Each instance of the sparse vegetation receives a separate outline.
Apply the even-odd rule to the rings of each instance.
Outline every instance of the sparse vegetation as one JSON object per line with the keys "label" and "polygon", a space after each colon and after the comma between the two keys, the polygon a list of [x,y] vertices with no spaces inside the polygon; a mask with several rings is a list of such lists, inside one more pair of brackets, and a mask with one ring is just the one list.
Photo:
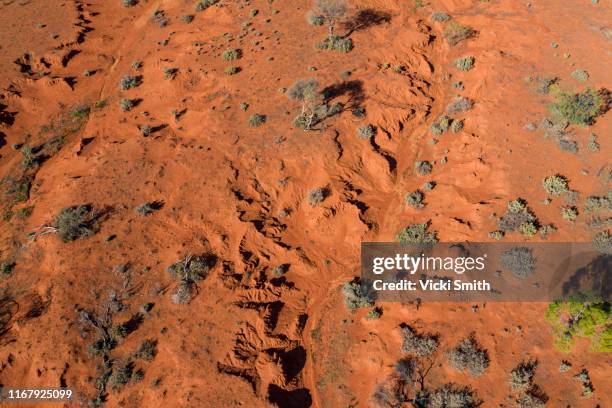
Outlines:
{"label": "sparse vegetation", "polygon": [[375,320],[379,319],[382,315],[382,309],[378,307],[375,307],[369,311],[366,316],[366,319],[369,320]]}
{"label": "sparse vegetation", "polygon": [[586,81],[589,79],[589,75],[587,71],[582,69],[576,69],[578,70],[574,70],[571,74],[571,77],[578,81],[582,81],[580,82]]}
{"label": "sparse vegetation", "polygon": [[63,242],[70,242],[81,238],[85,238],[95,234],[99,230],[98,221],[99,215],[93,210],[92,206],[87,204],[69,207],[62,209],[55,220],[54,226],[57,230],[58,235]]}
{"label": "sparse vegetation", "polygon": [[136,0],[122,0],[122,5],[125,7],[130,7],[134,6],[139,2]]}
{"label": "sparse vegetation", "polygon": [[574,206],[565,206],[561,208],[561,213],[564,220],[570,221],[574,221],[577,219],[578,215],[578,209]]}
{"label": "sparse vegetation", "polygon": [[508,212],[498,220],[498,225],[502,233],[517,231],[528,237],[533,236],[538,230],[539,224],[536,217],[527,206],[526,200],[519,198],[508,202]]}
{"label": "sparse vegetation", "polygon": [[464,121],[455,119],[454,121],[453,119],[451,126],[451,130],[453,133],[457,133],[461,132],[462,129],[463,131],[464,125]]}

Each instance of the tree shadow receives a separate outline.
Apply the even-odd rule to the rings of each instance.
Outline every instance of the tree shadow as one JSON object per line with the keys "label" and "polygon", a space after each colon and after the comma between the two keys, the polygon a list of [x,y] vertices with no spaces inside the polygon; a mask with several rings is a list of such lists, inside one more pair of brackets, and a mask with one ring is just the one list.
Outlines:
{"label": "tree shadow", "polygon": [[0,102],[0,124],[5,125],[9,127],[13,125],[15,120],[16,112],[10,112],[6,111],[7,105],[1,104]]}
{"label": "tree shadow", "polygon": [[331,85],[325,88],[322,92],[325,102],[328,103],[332,100],[341,96],[348,96],[348,101],[344,106],[344,110],[350,109],[351,110],[360,106],[365,99],[365,94],[363,88],[363,81],[359,80],[354,80],[350,81],[344,81],[340,83]]}
{"label": "tree shadow", "polygon": [[369,8],[361,10],[344,24],[345,27],[348,31],[345,37],[350,36],[353,32],[366,29],[370,27],[390,22],[391,20],[391,15],[386,12]]}

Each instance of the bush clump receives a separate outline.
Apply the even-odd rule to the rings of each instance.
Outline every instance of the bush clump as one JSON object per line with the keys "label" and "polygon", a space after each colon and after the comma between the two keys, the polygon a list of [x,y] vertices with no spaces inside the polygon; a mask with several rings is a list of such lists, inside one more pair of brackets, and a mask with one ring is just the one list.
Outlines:
{"label": "bush clump", "polygon": [[446,108],[446,112],[450,114],[466,111],[470,110],[473,106],[473,102],[469,98],[463,97],[456,97]]}
{"label": "bush clump", "polygon": [[135,357],[138,358],[143,359],[147,361],[152,361],[157,353],[157,340],[151,339],[145,339],[140,345],[138,349],[135,354]]}
{"label": "bush clump", "polygon": [[612,234],[608,231],[601,231],[594,236],[592,243],[593,248],[603,254],[608,254],[608,255],[612,254]]}
{"label": "bush clump", "polygon": [[569,191],[569,186],[567,178],[558,174],[544,178],[542,184],[547,193],[554,196],[559,196]]}
{"label": "bush clump", "polygon": [[512,389],[521,390],[527,389],[532,385],[534,376],[535,375],[536,365],[537,365],[535,361],[525,361],[527,362],[522,362],[515,367],[510,373],[508,381]]}
{"label": "bush clump", "polygon": [[374,304],[375,299],[374,294],[369,291],[367,285],[362,285],[359,279],[356,278],[351,281],[344,284],[342,288],[342,293],[344,297],[345,304],[348,309],[352,311],[359,308],[372,307]]}
{"label": "bush clump", "polygon": [[428,232],[429,223],[424,223],[420,224],[414,224],[410,225],[401,231],[396,235],[396,240],[401,244],[412,244],[425,245],[427,246],[432,245],[438,242],[438,240],[436,232]]}
{"label": "bush clump", "polygon": [[462,371],[468,371],[471,375],[476,376],[482,375],[488,366],[490,362],[487,351],[479,346],[475,339],[472,336],[463,340],[454,348],[447,353],[447,357],[451,366]]}
{"label": "bush clump", "polygon": [[239,59],[242,55],[242,51],[240,49],[232,48],[227,48],[222,54],[222,56],[223,60],[227,61],[231,61]]}
{"label": "bush clump", "polygon": [[427,408],[474,408],[479,406],[479,401],[475,394],[470,388],[464,387],[459,387],[452,384],[447,384],[431,392],[427,397]]}
{"label": "bush clump", "polygon": [[468,71],[472,69],[474,67],[475,59],[473,56],[465,56],[467,57],[462,57],[455,60],[454,62],[454,66],[460,71]]}
{"label": "bush clump", "polygon": [[134,103],[133,101],[129,99],[123,98],[120,102],[120,107],[123,112],[127,112],[134,108]]}
{"label": "bush clump", "polygon": [[438,118],[431,126],[430,124],[430,132],[433,134],[438,136],[449,130],[450,126],[451,128],[451,123],[453,123],[453,119],[446,115],[443,115]]}
{"label": "bush clump", "polygon": [[122,5],[125,7],[130,7],[134,6],[139,2],[136,0],[122,0]]}
{"label": "bush clump", "polygon": [[54,225],[60,238],[64,242],[69,242],[94,235],[99,229],[98,221],[99,215],[93,209],[90,204],[69,207],[62,209],[55,219]]}
{"label": "bush clump", "polygon": [[138,87],[141,84],[142,80],[140,76],[136,76],[126,75],[120,81],[119,86],[121,90],[126,90]]}
{"label": "bush clump", "polygon": [[322,203],[331,193],[329,189],[325,187],[319,187],[321,188],[316,188],[309,191],[308,196],[308,201],[311,206],[314,207]]}
{"label": "bush clump", "polygon": [[252,127],[258,127],[266,123],[267,119],[267,116],[262,114],[257,114],[257,113],[250,116],[249,121],[249,126]]}
{"label": "bush clump", "polygon": [[597,117],[601,114],[604,107],[604,100],[598,92],[590,88],[586,88],[583,92],[575,93],[560,93],[557,97],[557,101],[550,106],[550,110],[557,116],[565,120],[570,123],[582,125],[586,126],[594,123]]}
{"label": "bush clump", "polygon": [[402,352],[412,354],[415,356],[420,357],[429,356],[435,352],[439,345],[439,340],[438,335],[428,333],[424,334],[418,334],[410,325],[403,325],[400,327],[402,340]]}
{"label": "bush clump", "polygon": [[435,12],[431,14],[430,19],[431,21],[438,22],[446,22],[450,20],[451,18],[451,16],[446,13],[442,12]]}
{"label": "bush clump", "polygon": [[430,174],[432,172],[433,168],[432,164],[428,161],[416,161],[415,164],[415,173],[418,175],[422,176]]}
{"label": "bush clump", "polygon": [[475,37],[477,33],[476,31],[469,27],[464,26],[452,20],[448,25],[443,31],[443,35],[449,45],[454,46],[464,40]]}
{"label": "bush clump", "polygon": [[353,48],[353,42],[351,38],[346,38],[335,35],[334,36],[328,37],[321,42],[316,44],[316,48],[336,51],[346,53],[350,52]]}
{"label": "bush clump", "polygon": [[197,256],[189,256],[169,266],[167,270],[175,279],[188,282],[197,282],[204,279],[216,263],[216,257],[209,253],[208,253]]}
{"label": "bush clump", "polygon": [[410,193],[408,193],[405,197],[405,203],[416,209],[420,209],[424,208],[425,204],[424,203],[424,193],[419,190],[416,190]]}
{"label": "bush clump", "polygon": [[199,12],[203,11],[217,3],[218,3],[219,0],[198,0],[194,5],[194,11]]}
{"label": "bush clump", "polygon": [[537,232],[539,224],[536,217],[527,206],[526,200],[519,198],[508,202],[508,212],[498,220],[498,226],[502,233],[515,231],[517,230],[527,237],[532,236]]}
{"label": "bush clump", "polygon": [[532,275],[535,269],[536,261],[531,249],[526,247],[515,247],[506,251],[502,254],[500,259],[501,265],[511,271],[516,277],[525,278]]}
{"label": "bush clump", "polygon": [[377,131],[376,127],[371,124],[366,125],[358,128],[357,133],[358,138],[365,140],[366,140],[370,139],[375,136]]}

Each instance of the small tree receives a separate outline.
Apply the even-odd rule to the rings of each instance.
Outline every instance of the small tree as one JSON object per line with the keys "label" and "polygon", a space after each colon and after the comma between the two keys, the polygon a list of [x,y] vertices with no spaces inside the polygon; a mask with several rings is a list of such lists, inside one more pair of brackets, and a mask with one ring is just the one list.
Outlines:
{"label": "small tree", "polygon": [[315,78],[309,78],[307,79],[301,79],[296,81],[287,91],[287,96],[292,100],[298,101],[302,103],[300,116],[303,120],[304,126],[304,130],[310,130],[315,118],[315,102],[320,95],[317,89],[319,85]]}
{"label": "small tree", "polygon": [[348,7],[346,0],[316,0],[316,13],[322,15],[327,25],[329,33],[328,34],[329,38],[332,38],[334,35],[334,31],[335,27],[340,20],[346,15]]}

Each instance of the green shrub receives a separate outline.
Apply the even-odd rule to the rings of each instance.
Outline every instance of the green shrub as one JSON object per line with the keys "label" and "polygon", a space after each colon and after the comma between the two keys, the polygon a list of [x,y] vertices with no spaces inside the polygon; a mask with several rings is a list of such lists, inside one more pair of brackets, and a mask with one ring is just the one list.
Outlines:
{"label": "green shrub", "polygon": [[468,71],[470,70],[474,67],[475,59],[473,56],[465,56],[467,57],[462,57],[455,60],[454,63],[455,67],[460,71]]}
{"label": "green shrub", "polygon": [[555,340],[555,345],[562,351],[569,351],[573,347],[576,338],[585,338],[590,340],[591,351],[602,352],[612,352],[612,321],[611,306],[607,301],[599,300],[594,300],[576,299],[578,300],[557,301],[550,304],[545,315],[546,320],[551,326]]}
{"label": "green shrub", "polygon": [[5,262],[0,262],[0,277],[4,276],[8,276],[11,275],[16,265],[14,262],[10,262],[4,261]]}
{"label": "green shrub", "polygon": [[424,195],[421,191],[417,190],[410,193],[408,193],[405,197],[405,203],[416,209],[420,209],[424,208]]}
{"label": "green shrub", "polygon": [[222,58],[227,61],[231,61],[239,59],[242,55],[242,51],[240,49],[232,48],[227,48],[222,54]]}
{"label": "green shrub", "polygon": [[429,223],[424,223],[420,224],[412,224],[405,228],[396,235],[396,239],[399,243],[404,244],[412,244],[425,245],[427,246],[432,245],[438,242],[437,236],[436,232],[428,232]]}
{"label": "green shrub", "polygon": [[256,114],[251,115],[249,119],[249,126],[252,127],[258,127],[266,123],[267,119],[266,115],[256,113]]}
{"label": "green shrub", "polygon": [[542,183],[544,188],[548,194],[555,196],[559,196],[569,191],[569,187],[568,180],[563,176],[557,174],[557,175],[550,176],[545,178]]}
{"label": "green shrub", "polygon": [[317,44],[316,48],[320,49],[324,49],[347,53],[353,49],[353,42],[351,38],[344,38],[339,36],[333,35],[335,36],[328,37],[323,41]]}
{"label": "green shrub", "polygon": [[576,70],[571,73],[571,77],[577,80],[582,82],[587,80],[589,79],[589,75],[587,71],[582,69],[577,69],[579,70]]}
{"label": "green shrub", "polygon": [[310,11],[307,15],[307,20],[310,25],[315,26],[321,26],[325,24],[325,17],[323,16]]}
{"label": "green shrub", "polygon": [[143,125],[139,126],[139,128],[140,133],[145,137],[146,137],[150,136],[153,132],[153,128],[149,125]]}
{"label": "green shrub", "polygon": [[127,362],[113,369],[111,376],[109,378],[110,383],[116,388],[119,388],[127,384],[130,380],[132,376],[133,370],[133,365],[131,362]]}
{"label": "green shrub", "polygon": [[577,93],[560,93],[557,97],[557,101],[550,106],[551,111],[557,116],[565,120],[570,123],[582,125],[586,126],[594,123],[597,117],[601,114],[604,103],[603,98],[594,90],[590,88],[586,88],[583,92]]}
{"label": "green shrub", "polygon": [[125,7],[130,7],[134,6],[139,2],[136,0],[122,0],[122,5]]}
{"label": "green shrub", "polygon": [[54,225],[60,238],[64,242],[70,242],[80,238],[88,237],[95,234],[100,229],[97,223],[98,217],[90,204],[69,207],[62,209],[56,218]]}
{"label": "green shrub", "polygon": [[463,26],[455,21],[451,21],[443,31],[443,35],[449,45],[454,46],[464,40],[475,37],[477,33],[476,31],[469,27]]}
{"label": "green shrub", "polygon": [[349,310],[353,311],[359,308],[372,307],[375,299],[373,294],[368,290],[366,285],[362,285],[359,279],[356,278],[351,281],[344,284],[342,288],[342,292],[346,306]]}
{"label": "green shrub", "polygon": [[137,76],[125,75],[120,81],[120,82],[119,86],[121,90],[126,90],[131,89],[137,87],[141,84],[142,80],[141,77]]}
{"label": "green shrub", "polygon": [[608,211],[612,210],[612,191],[609,191],[606,196],[590,196],[586,198],[585,205],[585,211],[587,212]]}

